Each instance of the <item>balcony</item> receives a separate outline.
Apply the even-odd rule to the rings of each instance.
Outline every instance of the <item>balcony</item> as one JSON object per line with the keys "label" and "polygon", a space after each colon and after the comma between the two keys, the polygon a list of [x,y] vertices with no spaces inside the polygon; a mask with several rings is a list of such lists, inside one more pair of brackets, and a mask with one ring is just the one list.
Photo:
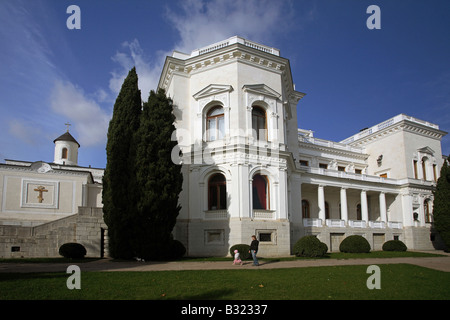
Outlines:
{"label": "balcony", "polygon": [[341,228],[346,227],[345,220],[337,219],[326,219],[326,225],[329,227],[337,227]]}
{"label": "balcony", "polygon": [[[383,229],[387,227],[393,229],[403,229],[403,222],[393,221],[386,222],[382,221],[368,221],[368,222],[361,220],[348,220],[348,227],[355,228],[366,228],[379,229]],[[328,227],[339,228],[345,228],[347,225],[346,221],[341,219],[326,219],[324,224]],[[316,218],[303,218],[303,227],[323,227],[322,219]]]}
{"label": "balcony", "polygon": [[205,219],[228,219],[228,212],[225,208],[225,210],[213,210],[205,211]]}
{"label": "balcony", "polygon": [[256,219],[272,220],[275,219],[275,211],[273,210],[267,210],[257,209],[253,209],[253,218]]}
{"label": "balcony", "polygon": [[313,218],[304,218],[303,221],[303,226],[306,227],[322,227],[322,221],[321,219]]}
{"label": "balcony", "polygon": [[350,227],[355,228],[366,228],[366,221],[360,220],[349,220],[348,223]]}

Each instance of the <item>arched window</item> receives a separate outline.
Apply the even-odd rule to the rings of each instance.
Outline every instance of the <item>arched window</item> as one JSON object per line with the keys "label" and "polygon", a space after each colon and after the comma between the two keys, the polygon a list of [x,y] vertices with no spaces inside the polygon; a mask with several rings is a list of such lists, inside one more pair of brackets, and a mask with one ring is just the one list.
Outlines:
{"label": "arched window", "polygon": [[306,200],[302,200],[302,218],[310,218],[310,209],[309,202]]}
{"label": "arched window", "polygon": [[227,209],[227,199],[226,184],[226,180],[223,174],[218,173],[211,176],[208,182],[208,210],[222,210]]}
{"label": "arched window", "polygon": [[258,140],[262,140],[266,141],[268,140],[267,135],[267,131],[266,114],[265,110],[261,107],[255,106],[252,110],[252,128],[255,136],[254,137]]}
{"label": "arched window", "polygon": [[63,159],[67,159],[68,157],[68,150],[67,148],[63,148],[62,150],[62,154],[61,158]]}
{"label": "arched window", "polygon": [[223,139],[225,133],[224,114],[223,108],[219,106],[210,109],[207,114],[206,123],[207,136],[206,137],[207,141],[211,141]]}
{"label": "arched window", "polygon": [[253,209],[269,210],[270,206],[269,199],[269,188],[268,181],[266,176],[260,174],[256,174],[253,178],[252,186],[253,196]]}

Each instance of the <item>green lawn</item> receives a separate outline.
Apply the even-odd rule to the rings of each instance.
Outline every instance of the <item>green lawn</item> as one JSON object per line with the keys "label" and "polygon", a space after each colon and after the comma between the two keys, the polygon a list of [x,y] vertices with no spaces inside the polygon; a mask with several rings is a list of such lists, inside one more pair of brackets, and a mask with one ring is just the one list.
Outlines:
{"label": "green lawn", "polygon": [[66,299],[113,300],[129,299],[170,300],[195,299],[218,300],[263,300],[318,299],[445,299],[450,299],[450,273],[443,272],[417,266],[404,264],[380,265],[381,270],[381,289],[369,290],[365,284],[370,274],[366,274],[367,266],[345,266],[283,269],[219,270],[185,271],[131,272],[81,272],[81,290],[69,290],[66,286],[66,281],[70,275],[65,273],[34,273],[30,274],[8,273],[0,273],[0,300]]}

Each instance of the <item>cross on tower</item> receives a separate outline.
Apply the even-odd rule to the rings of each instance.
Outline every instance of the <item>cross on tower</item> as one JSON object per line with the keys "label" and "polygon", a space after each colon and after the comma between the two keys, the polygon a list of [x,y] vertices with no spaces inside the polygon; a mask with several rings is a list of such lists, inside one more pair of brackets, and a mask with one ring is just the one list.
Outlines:
{"label": "cross on tower", "polygon": [[67,126],[67,132],[69,132],[69,126],[71,126],[71,124],[67,122],[67,123],[64,124]]}
{"label": "cross on tower", "polygon": [[46,190],[44,186],[39,186],[33,190],[39,192],[39,194],[37,198],[40,204],[41,203],[42,203],[44,199],[43,196],[43,192],[48,192],[48,190]]}

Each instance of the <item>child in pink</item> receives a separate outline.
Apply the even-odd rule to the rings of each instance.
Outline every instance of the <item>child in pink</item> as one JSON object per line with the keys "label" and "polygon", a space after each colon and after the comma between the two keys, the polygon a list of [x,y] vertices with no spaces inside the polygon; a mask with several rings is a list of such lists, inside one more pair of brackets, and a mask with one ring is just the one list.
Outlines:
{"label": "child in pink", "polygon": [[233,265],[238,264],[242,265],[243,264],[240,258],[240,252],[239,254],[238,250],[234,250],[234,260]]}

